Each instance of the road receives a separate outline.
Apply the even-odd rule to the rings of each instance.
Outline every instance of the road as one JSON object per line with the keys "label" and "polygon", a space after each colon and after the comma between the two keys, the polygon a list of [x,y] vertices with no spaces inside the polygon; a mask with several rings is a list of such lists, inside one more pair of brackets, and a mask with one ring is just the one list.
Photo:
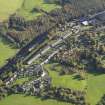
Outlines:
{"label": "road", "polygon": [[102,14],[105,13],[105,11],[101,11],[101,12],[96,13],[89,18],[94,18],[94,17]]}

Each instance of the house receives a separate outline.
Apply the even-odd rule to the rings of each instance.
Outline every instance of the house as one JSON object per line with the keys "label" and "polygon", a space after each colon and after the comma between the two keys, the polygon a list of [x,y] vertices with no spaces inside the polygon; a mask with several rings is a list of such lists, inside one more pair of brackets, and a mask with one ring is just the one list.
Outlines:
{"label": "house", "polygon": [[30,66],[24,70],[23,70],[19,72],[18,73],[18,77],[22,77],[27,76],[29,77],[34,76],[41,76],[42,72],[43,74],[43,69],[41,65],[32,65]]}
{"label": "house", "polygon": [[52,80],[51,81],[51,77],[50,77],[47,75],[42,78],[43,82],[44,85],[49,86],[50,85]]}
{"label": "house", "polygon": [[81,24],[86,26],[90,24],[89,23],[88,18],[84,17],[81,17],[79,20],[79,21]]}
{"label": "house", "polygon": [[42,74],[43,73],[43,69],[41,65],[33,65],[29,67],[28,67],[25,72],[26,72],[26,75],[31,76],[38,76]]}
{"label": "house", "polygon": [[88,21],[83,21],[82,24],[86,26],[89,25]]}
{"label": "house", "polygon": [[33,84],[35,88],[40,88],[40,85],[41,81],[39,80],[36,81],[35,80]]}

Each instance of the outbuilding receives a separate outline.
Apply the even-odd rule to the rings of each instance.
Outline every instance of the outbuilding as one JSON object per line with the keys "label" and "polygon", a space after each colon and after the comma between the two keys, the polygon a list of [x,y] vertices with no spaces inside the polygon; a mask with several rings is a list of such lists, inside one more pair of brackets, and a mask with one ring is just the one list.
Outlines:
{"label": "outbuilding", "polygon": [[79,19],[79,21],[81,24],[86,26],[90,24],[89,23],[88,18],[82,17]]}

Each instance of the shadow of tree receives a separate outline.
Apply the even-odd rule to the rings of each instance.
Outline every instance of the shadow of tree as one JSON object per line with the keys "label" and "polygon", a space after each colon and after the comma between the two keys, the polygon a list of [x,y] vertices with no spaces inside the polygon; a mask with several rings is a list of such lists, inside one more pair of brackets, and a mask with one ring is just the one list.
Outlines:
{"label": "shadow of tree", "polygon": [[80,76],[81,75],[76,75],[72,78],[77,80],[79,81],[82,80]]}
{"label": "shadow of tree", "polygon": [[0,43],[1,41],[4,45],[8,45],[9,47],[13,49],[17,49],[16,45],[9,40],[2,36],[0,36]]}

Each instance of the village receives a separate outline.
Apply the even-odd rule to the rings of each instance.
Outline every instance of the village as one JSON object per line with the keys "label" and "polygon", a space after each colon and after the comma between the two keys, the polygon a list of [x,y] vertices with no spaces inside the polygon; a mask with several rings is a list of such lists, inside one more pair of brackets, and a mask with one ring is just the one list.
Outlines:
{"label": "village", "polygon": [[[54,99],[54,100],[66,102],[75,105],[92,105],[87,100],[87,89],[88,87],[86,83],[82,89],[72,88],[72,85],[69,89],[69,86],[61,83],[67,80],[62,77],[73,75],[74,80],[85,82],[83,81],[88,80],[89,76],[86,76],[90,73],[96,73],[96,75],[101,74],[105,74],[105,34],[104,36],[105,30],[105,11],[101,10],[95,13],[89,14],[87,16],[83,15],[78,15],[77,11],[72,13],[74,14],[69,14],[69,8],[68,10],[69,5],[68,4],[64,7],[66,8],[54,10],[48,13],[43,10],[37,9],[45,13],[43,17],[42,16],[36,21],[25,21],[24,18],[16,16],[16,14],[11,15],[9,19],[8,24],[4,23],[0,25],[1,31],[4,35],[3,37],[5,37],[9,40],[16,45],[19,50],[12,58],[8,59],[6,64],[0,68],[0,79],[1,83],[0,88],[0,100],[7,96],[14,94],[20,94],[28,96],[32,96],[37,97],[43,100],[50,99]],[[98,105],[102,102],[104,104],[104,95],[101,100],[96,104]],[[58,79],[62,78],[64,79],[57,83],[53,79]],[[6,35],[2,31],[5,31],[1,28],[6,28],[7,30]],[[53,77],[53,73],[57,73],[55,74],[59,77],[57,78]]]}

